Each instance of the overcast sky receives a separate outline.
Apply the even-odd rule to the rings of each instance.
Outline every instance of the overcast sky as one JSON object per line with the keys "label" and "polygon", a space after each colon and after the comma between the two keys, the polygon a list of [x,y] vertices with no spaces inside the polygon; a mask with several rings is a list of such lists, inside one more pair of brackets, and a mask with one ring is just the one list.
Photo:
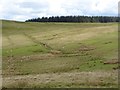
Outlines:
{"label": "overcast sky", "polygon": [[49,17],[50,16],[60,16],[65,15],[63,16],[72,15],[81,15],[98,16],[96,15],[103,16],[117,16],[118,10],[118,3],[120,0],[0,0],[0,19],[5,19],[12,20],[23,21],[27,19],[39,17],[45,16]]}

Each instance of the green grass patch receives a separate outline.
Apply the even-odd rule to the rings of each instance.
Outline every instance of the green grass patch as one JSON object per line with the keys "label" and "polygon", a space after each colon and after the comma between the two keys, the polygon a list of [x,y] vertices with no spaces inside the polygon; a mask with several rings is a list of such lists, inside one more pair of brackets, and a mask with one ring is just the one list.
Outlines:
{"label": "green grass patch", "polygon": [[40,45],[33,45],[31,46],[27,46],[16,48],[7,49],[3,49],[3,56],[12,56],[10,55],[15,56],[20,56],[23,55],[21,56],[25,55],[23,56],[28,55],[42,53],[47,53],[49,50],[44,47]]}

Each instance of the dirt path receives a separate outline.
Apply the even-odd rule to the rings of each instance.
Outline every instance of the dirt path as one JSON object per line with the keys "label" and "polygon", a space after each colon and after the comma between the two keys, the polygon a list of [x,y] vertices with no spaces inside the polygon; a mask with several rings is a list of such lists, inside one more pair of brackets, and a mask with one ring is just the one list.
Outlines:
{"label": "dirt path", "polygon": [[15,76],[7,77],[3,78],[3,86],[5,87],[7,86],[8,88],[11,84],[13,86],[17,84],[18,83],[23,83],[23,82],[27,84],[28,86],[31,85],[35,84],[38,85],[42,84],[55,83],[69,83],[78,84],[76,83],[82,84],[86,84],[87,86],[87,84],[95,86],[96,85],[109,85],[107,84],[113,85],[117,85],[117,83],[118,73],[116,71],[108,72],[104,72],[98,71],[100,72],[81,72],[65,73],[60,73],[46,74],[30,75]]}

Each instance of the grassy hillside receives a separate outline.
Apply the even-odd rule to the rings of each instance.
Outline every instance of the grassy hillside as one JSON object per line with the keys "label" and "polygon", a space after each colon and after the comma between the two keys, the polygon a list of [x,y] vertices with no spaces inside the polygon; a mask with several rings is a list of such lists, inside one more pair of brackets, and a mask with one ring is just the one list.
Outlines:
{"label": "grassy hillside", "polygon": [[21,22],[7,21],[3,21],[3,29],[2,33],[3,45],[3,76],[4,74],[3,85],[5,87],[117,87],[117,72],[118,64],[117,66],[118,56],[118,40],[117,23],[29,23]]}

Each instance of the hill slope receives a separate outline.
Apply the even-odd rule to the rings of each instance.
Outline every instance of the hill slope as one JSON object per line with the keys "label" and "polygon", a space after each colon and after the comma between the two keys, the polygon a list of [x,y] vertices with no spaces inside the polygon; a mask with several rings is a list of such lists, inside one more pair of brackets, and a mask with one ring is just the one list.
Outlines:
{"label": "hill slope", "polygon": [[[3,85],[5,87],[97,87],[116,87],[117,85],[117,68],[118,68],[117,64],[118,58],[117,59],[118,53],[118,47],[117,24],[115,23],[29,23],[21,22],[7,21],[3,21],[3,57],[3,76],[4,74]],[[27,82],[26,79],[30,80],[30,81],[31,82]],[[94,74],[95,76],[93,77],[90,76]],[[68,78],[70,74],[71,78]],[[83,77],[84,75],[84,81],[83,79],[82,81]],[[33,78],[34,82],[32,81],[31,81]],[[108,74],[107,76],[105,75]],[[10,79],[7,78],[9,77]],[[21,85],[24,84],[23,86]]]}

